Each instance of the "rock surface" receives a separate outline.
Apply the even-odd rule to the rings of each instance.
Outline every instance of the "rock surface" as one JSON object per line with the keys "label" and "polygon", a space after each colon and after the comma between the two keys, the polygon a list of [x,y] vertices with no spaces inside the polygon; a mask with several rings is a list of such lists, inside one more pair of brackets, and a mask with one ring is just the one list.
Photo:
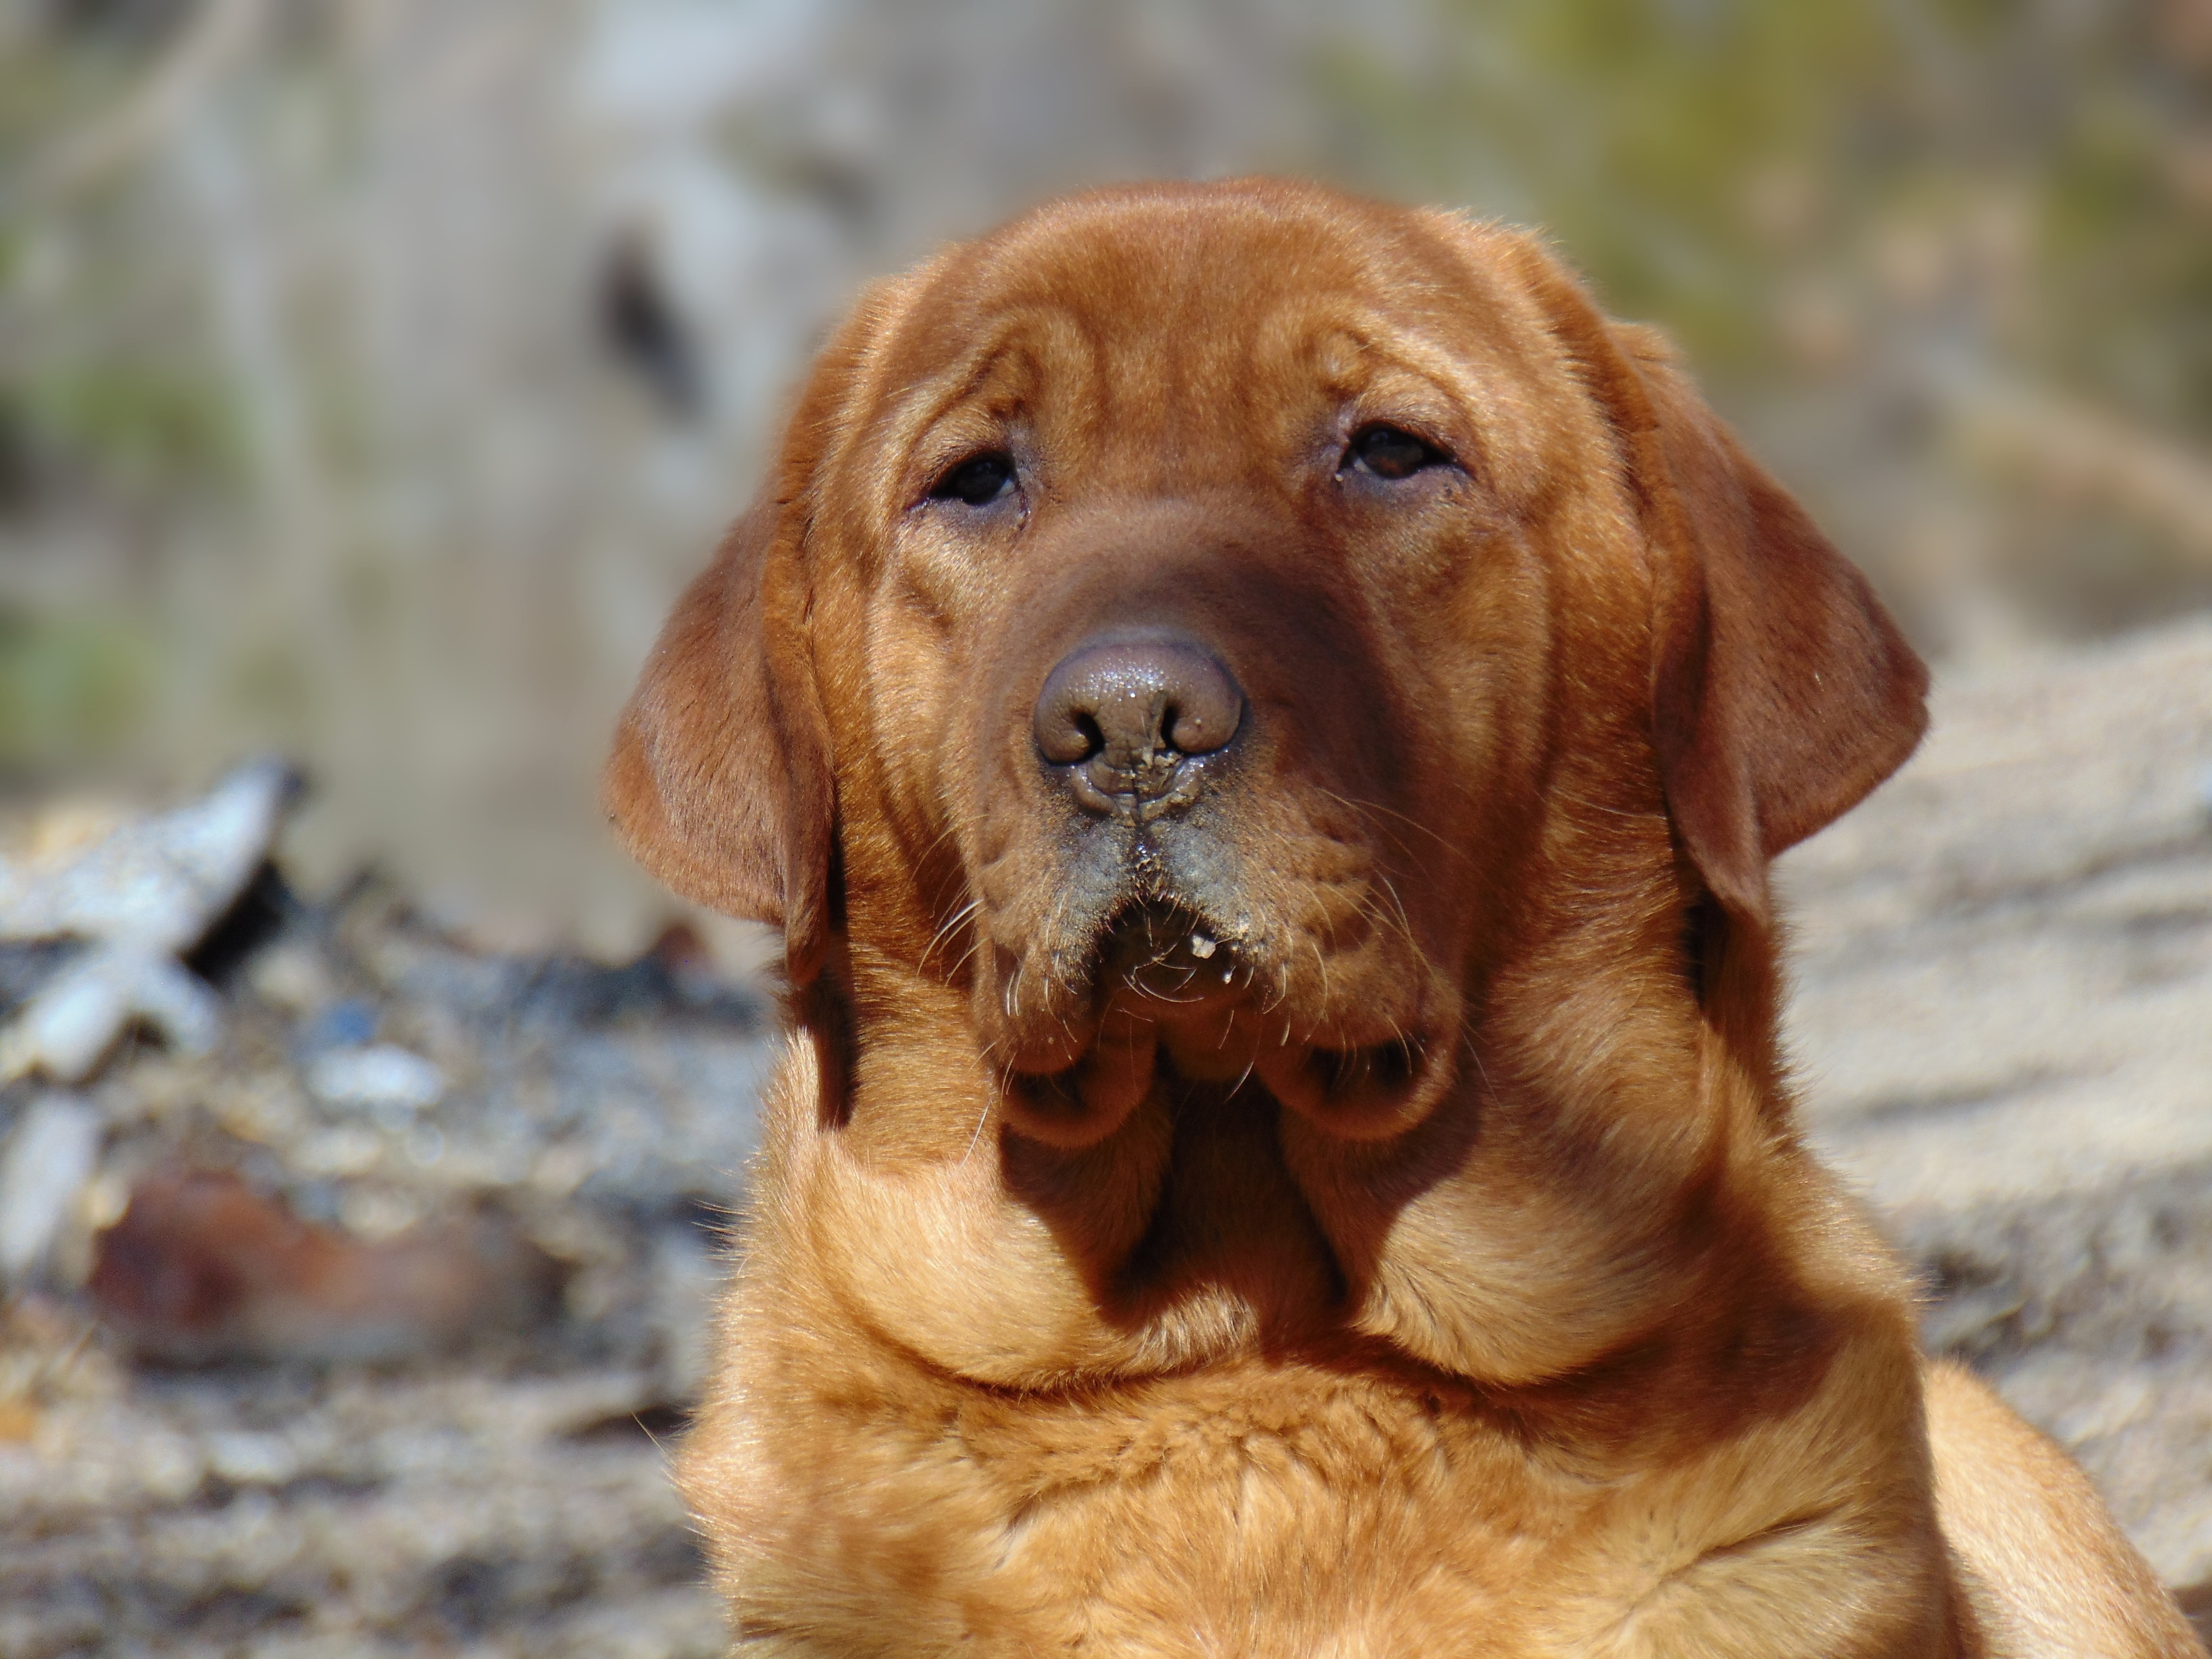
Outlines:
{"label": "rock surface", "polygon": [[1967,1357],[2027,1414],[2080,1456],[2160,1573],[2201,1606],[2212,1600],[2212,620],[2198,619],[2118,641],[1947,678],[1936,692],[1932,734],[1913,762],[1861,808],[1784,859],[1779,875],[1796,921],[1791,1032],[1814,1139],[1875,1205],[1925,1274],[1929,1344]]}

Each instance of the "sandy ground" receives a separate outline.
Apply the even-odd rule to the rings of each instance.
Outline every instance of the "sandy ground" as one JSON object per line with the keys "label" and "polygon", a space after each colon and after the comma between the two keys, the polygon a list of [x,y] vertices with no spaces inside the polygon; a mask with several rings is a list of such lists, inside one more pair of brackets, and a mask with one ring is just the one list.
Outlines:
{"label": "sandy ground", "polygon": [[[271,892],[219,972],[234,1010],[225,1048],[204,1061],[133,1053],[88,1093],[106,1125],[98,1173],[40,1291],[15,1300],[0,1330],[0,1659],[83,1655],[702,1656],[720,1651],[720,1624],[661,1459],[696,1381],[720,1218],[739,1198],[755,1089],[769,1049],[757,1000],[675,963],[611,972],[576,962],[480,956],[440,938],[374,890],[317,909]],[[1784,860],[1799,939],[1792,1029],[1809,1127],[1925,1272],[1930,1344],[1965,1354],[2085,1461],[2168,1582],[2212,1601],[2212,620],[2084,651],[2023,659],[1946,683],[1923,755],[1862,810]],[[307,1218],[366,1238],[403,1237],[463,1203],[490,1207],[562,1268],[560,1317],[445,1357],[165,1370],[137,1364],[84,1316],[89,1235],[141,1174],[181,1158],[236,1169]],[[376,1110],[319,1101],[301,1082],[337,1006],[442,1066],[452,1085],[435,1107]],[[21,951],[0,962],[0,1002],[49,965]],[[35,1091],[0,1091],[0,1135],[21,1125]]]}

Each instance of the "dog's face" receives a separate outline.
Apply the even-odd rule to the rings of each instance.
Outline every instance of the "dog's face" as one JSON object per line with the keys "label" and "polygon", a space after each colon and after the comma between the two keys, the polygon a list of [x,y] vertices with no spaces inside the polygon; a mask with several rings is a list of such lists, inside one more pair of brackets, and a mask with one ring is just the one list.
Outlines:
{"label": "dog's face", "polygon": [[[1527,417],[1562,366],[1532,356],[1448,246],[1315,213],[1205,201],[1081,209],[950,263],[905,308],[854,411],[854,429],[884,435],[830,458],[823,493],[862,507],[823,536],[817,573],[867,642],[859,681],[829,710],[832,748],[872,757],[879,804],[899,844],[889,886],[902,896],[918,871],[936,952],[961,975],[986,1053],[1011,1078],[1006,1109],[1025,1132],[1064,1146],[1099,1140],[1147,1093],[1161,1059],[1188,1079],[1256,1078],[1286,1105],[1349,1135],[1389,1133],[1426,1111],[1450,1085],[1464,975],[1507,844],[1523,833],[1552,678],[1559,581],[1525,527],[1571,446]],[[1638,615],[1600,647],[1637,653]]]}
{"label": "dog's face", "polygon": [[1501,986],[1636,972],[1632,1005],[1694,1023],[1699,991],[1683,960],[1684,913],[1707,892],[1741,926],[1764,929],[1765,859],[1850,804],[1907,752],[1918,732],[1919,671],[1857,579],[1686,393],[1649,342],[1607,326],[1534,244],[1511,234],[1283,185],[1248,184],[1119,191],[1059,204],[871,294],[822,358],[768,493],[672,621],[617,744],[610,798],[640,855],[681,890],[786,926],[794,980],[838,957],[866,1079],[872,1049],[963,1049],[950,1107],[912,1086],[881,1109],[965,1124],[994,1112],[1017,1138],[1071,1154],[1127,1141],[1142,1163],[1176,1133],[1128,1129],[1141,1108],[1164,1121],[1178,1090],[1262,1095],[1324,1144],[1395,1142],[1477,1092]]}

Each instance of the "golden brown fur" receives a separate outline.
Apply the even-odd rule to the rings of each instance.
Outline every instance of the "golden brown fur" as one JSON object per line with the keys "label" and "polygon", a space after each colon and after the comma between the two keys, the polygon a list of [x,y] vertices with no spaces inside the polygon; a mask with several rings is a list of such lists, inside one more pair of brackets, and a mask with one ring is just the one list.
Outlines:
{"label": "golden brown fur", "polygon": [[[1651,335],[1607,323],[1537,243],[1515,232],[1265,181],[1116,190],[1059,203],[871,291],[821,356],[768,489],[673,616],[618,737],[608,798],[638,855],[681,891],[785,928],[795,1037],[772,1097],[717,1373],[680,1466],[746,1652],[795,1655],[2154,1655],[2199,1650],[2072,1466],[1960,1374],[1922,1369],[1905,1275],[1799,1143],[1775,1048],[1777,947],[1766,861],[1858,800],[1918,739],[1925,675],[1856,574],[1707,411]],[[1131,630],[1194,641],[1241,685],[1244,722],[1227,750],[1146,750],[1182,793],[1087,798],[1031,729],[1047,674]]]}

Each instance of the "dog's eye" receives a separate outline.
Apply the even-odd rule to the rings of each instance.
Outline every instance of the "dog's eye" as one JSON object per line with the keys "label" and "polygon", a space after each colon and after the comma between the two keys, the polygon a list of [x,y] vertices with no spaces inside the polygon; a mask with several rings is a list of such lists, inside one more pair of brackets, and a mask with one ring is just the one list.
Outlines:
{"label": "dog's eye", "polygon": [[994,452],[973,456],[950,468],[929,490],[932,499],[959,501],[970,507],[983,507],[1002,497],[1014,487],[1016,474],[1013,459],[1005,453]]}
{"label": "dog's eye", "polygon": [[1382,480],[1402,480],[1427,467],[1448,463],[1451,458],[1419,437],[1389,425],[1378,423],[1364,426],[1352,435],[1341,468],[1363,471]]}

